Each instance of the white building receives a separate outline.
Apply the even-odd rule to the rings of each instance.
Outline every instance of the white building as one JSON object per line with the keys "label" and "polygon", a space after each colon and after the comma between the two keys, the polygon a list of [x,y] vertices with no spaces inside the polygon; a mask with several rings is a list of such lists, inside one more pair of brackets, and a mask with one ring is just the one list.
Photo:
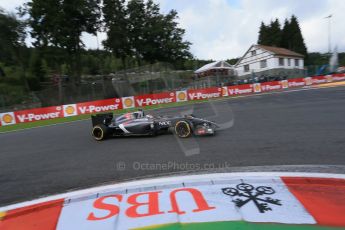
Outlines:
{"label": "white building", "polygon": [[195,71],[194,74],[203,77],[201,76],[206,76],[225,75],[229,75],[233,76],[234,74],[234,67],[228,63],[224,61],[216,61],[211,63],[210,63],[203,66]]}
{"label": "white building", "polygon": [[303,75],[304,69],[304,57],[303,55],[284,48],[260,45],[252,45],[244,55],[238,61],[235,66],[236,71],[239,77],[244,77],[249,76],[254,74],[257,76],[265,75],[268,76],[288,76],[290,77]]}
{"label": "white building", "polygon": [[217,61],[210,63],[203,66],[195,71],[194,72],[194,86],[199,88],[206,87],[220,86],[225,83],[233,81],[235,78],[235,70],[234,66],[231,65],[225,61]]}

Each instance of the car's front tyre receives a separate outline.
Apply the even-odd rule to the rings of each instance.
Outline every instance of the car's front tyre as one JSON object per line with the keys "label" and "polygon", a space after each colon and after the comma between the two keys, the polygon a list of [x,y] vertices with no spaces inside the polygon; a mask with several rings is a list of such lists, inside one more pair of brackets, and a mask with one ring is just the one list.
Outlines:
{"label": "car's front tyre", "polygon": [[177,122],[176,123],[174,129],[176,135],[181,138],[185,138],[190,137],[192,133],[192,129],[190,123],[184,120],[182,120]]}

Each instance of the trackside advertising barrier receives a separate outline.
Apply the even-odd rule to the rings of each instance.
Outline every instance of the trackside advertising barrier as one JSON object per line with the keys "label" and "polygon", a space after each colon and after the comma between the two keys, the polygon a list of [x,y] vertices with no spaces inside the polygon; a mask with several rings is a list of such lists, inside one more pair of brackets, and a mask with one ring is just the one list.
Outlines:
{"label": "trackside advertising barrier", "polygon": [[304,78],[297,78],[293,79],[288,79],[288,88],[301,87],[302,87],[306,85],[306,82]]}
{"label": "trackside advertising barrier", "polygon": [[333,74],[335,75],[331,75],[331,76],[334,82],[335,81],[344,81],[345,79],[345,74]]}
{"label": "trackside advertising barrier", "polygon": [[274,175],[252,176],[239,173],[237,177],[230,174],[210,174],[194,176],[173,178],[141,181],[124,184],[119,184],[112,187],[96,188],[83,194],[71,195],[66,194],[65,197],[38,201],[33,204],[19,205],[15,208],[6,208],[0,209],[0,228],[5,230],[14,229],[39,230],[48,229],[52,230],[97,229],[117,229],[121,230],[130,229],[198,229],[202,230],[211,229],[268,229],[272,230],[279,229],[307,229],[340,229],[345,227],[345,181],[344,176],[338,174],[336,178],[315,176],[308,176]]}
{"label": "trackside advertising barrier", "polygon": [[121,99],[116,98],[114,99],[110,99],[94,101],[90,102],[80,103],[75,104],[76,106],[76,110],[78,115],[85,114],[90,114],[118,110],[123,108],[122,106]]}
{"label": "trackside advertising barrier", "polygon": [[89,114],[141,107],[178,102],[183,102],[197,100],[201,100],[224,97],[228,97],[248,94],[269,92],[270,91],[281,90],[289,88],[309,86],[339,81],[345,81],[345,73],[339,74],[290,79],[286,80],[261,83],[248,84],[233,86],[218,87],[199,89],[193,89],[170,92],[166,92],[155,94],[151,94],[101,100],[65,105],[18,111],[2,113],[0,113],[0,126],[14,125],[15,124],[51,119],[74,116],[85,114]]}
{"label": "trackside advertising barrier", "polygon": [[281,81],[275,81],[271,82],[267,82],[259,84],[261,85],[261,92],[264,92],[277,90],[283,89],[282,88],[283,85]]}
{"label": "trackside advertising barrier", "polygon": [[200,89],[192,89],[187,91],[188,95],[188,100],[192,101],[193,100],[203,100],[207,99],[218,98],[222,96],[222,88],[214,87],[210,88]]}
{"label": "trackside advertising barrier", "polygon": [[51,119],[64,117],[63,106],[54,106],[50,107],[47,107],[34,109],[17,111],[13,112],[5,113],[0,114],[1,122],[3,126],[7,125],[11,125],[13,124],[31,122]]}
{"label": "trackside advertising barrier", "polygon": [[246,94],[250,94],[254,92],[253,87],[253,85],[249,84],[244,84],[246,85],[230,86],[226,87],[222,87],[222,96],[224,97],[240,95]]}
{"label": "trackside advertising barrier", "polygon": [[135,100],[135,106],[138,107],[149,106],[163,104],[171,103],[176,102],[176,99],[175,92],[164,92],[166,93],[151,94],[135,96],[134,98]]}

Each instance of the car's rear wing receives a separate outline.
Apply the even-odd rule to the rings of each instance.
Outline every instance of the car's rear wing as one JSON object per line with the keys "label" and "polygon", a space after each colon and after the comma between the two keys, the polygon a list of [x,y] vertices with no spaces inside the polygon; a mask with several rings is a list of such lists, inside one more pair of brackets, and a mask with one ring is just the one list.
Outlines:
{"label": "car's rear wing", "polygon": [[95,126],[101,124],[107,125],[108,126],[111,122],[113,118],[113,114],[111,113],[106,113],[102,114],[99,114],[91,115],[92,125]]}

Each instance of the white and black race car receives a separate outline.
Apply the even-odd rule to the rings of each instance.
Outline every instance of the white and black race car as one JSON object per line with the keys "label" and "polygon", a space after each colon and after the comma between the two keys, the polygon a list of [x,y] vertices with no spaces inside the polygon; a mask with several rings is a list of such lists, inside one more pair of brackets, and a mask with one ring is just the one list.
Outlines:
{"label": "white and black race car", "polygon": [[218,127],[216,123],[203,119],[194,117],[193,115],[177,116],[173,117],[145,115],[142,110],[138,110],[138,111],[127,113],[115,118],[112,113],[91,115],[93,128],[92,133],[93,137],[98,141],[100,141],[110,137],[123,136],[128,136],[149,135],[154,136],[158,134],[166,133],[170,132],[175,133],[178,137],[185,138],[189,137],[192,135],[201,136],[210,135],[214,135],[216,127]]}

